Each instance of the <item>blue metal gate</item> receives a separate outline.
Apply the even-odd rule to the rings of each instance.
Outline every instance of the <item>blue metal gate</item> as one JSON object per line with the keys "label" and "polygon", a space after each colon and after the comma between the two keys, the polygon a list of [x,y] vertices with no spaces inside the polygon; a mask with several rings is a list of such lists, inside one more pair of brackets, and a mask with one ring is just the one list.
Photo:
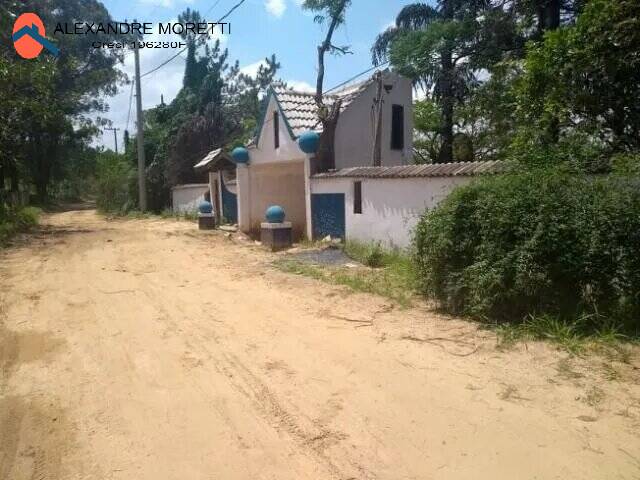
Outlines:
{"label": "blue metal gate", "polygon": [[345,239],[345,194],[311,194],[311,200],[313,235],[314,239],[320,239],[328,235],[334,238]]}
{"label": "blue metal gate", "polygon": [[226,187],[221,173],[221,181],[222,189],[221,187],[222,201],[222,212],[224,219],[231,223],[237,223],[238,216],[237,209],[237,195],[229,191]]}

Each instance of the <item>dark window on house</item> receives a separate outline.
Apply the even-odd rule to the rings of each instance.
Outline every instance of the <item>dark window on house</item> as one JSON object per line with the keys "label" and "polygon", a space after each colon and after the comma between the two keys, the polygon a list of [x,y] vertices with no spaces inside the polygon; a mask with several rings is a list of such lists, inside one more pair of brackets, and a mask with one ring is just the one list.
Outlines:
{"label": "dark window on house", "polygon": [[401,105],[395,105],[395,103],[392,107],[392,118],[391,141],[391,150],[400,150],[404,149],[404,107]]}
{"label": "dark window on house", "polygon": [[362,214],[362,181],[354,181],[354,199],[353,203],[354,207],[354,214]]}
{"label": "dark window on house", "polygon": [[279,117],[278,112],[274,112],[273,120],[274,124],[274,145],[276,149],[279,148],[280,144],[279,139]]}

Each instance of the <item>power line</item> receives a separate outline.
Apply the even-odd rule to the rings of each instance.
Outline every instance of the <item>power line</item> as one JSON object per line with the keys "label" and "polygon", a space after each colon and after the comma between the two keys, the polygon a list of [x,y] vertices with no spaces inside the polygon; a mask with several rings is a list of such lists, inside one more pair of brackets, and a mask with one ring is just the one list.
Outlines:
{"label": "power line", "polygon": [[[135,84],[136,83],[132,82],[130,91],[128,112],[127,117],[126,128],[127,132],[129,130],[131,110],[132,108],[133,92]],[[245,1],[243,0],[236,5],[224,16],[217,22],[219,23],[227,17],[237,8]],[[216,0],[216,2],[209,8],[205,14],[205,16],[209,14],[220,2],[222,0]],[[124,54],[124,58],[133,53],[133,51],[129,51]],[[157,4],[152,13],[154,13],[158,8]],[[153,72],[147,72],[144,76]],[[171,58],[166,62],[171,61]],[[177,53],[180,54],[181,52]]]}
{"label": "power line", "polygon": [[390,62],[386,61],[376,66],[374,66],[356,75],[337,85],[329,89],[322,93],[326,94],[339,88],[347,84],[361,76],[386,65]]}
{"label": "power line", "polygon": [[217,0],[205,13],[204,15],[206,16],[207,15],[219,4],[221,0]]}
{"label": "power line", "polygon": [[[216,2],[206,11],[204,15],[206,16],[207,15],[219,4],[221,0],[216,0]],[[183,49],[175,55],[168,59],[167,62],[169,62],[175,57],[180,55],[184,50],[185,49]],[[149,74],[154,73],[155,69],[142,75],[143,76],[145,76]],[[134,53],[131,51],[127,53]]]}
{"label": "power line", "polygon": [[[163,67],[169,63],[188,49],[188,46],[182,49],[172,56],[170,58],[151,70],[141,75],[141,78],[151,74]],[[216,23],[221,23],[247,0],[241,0],[233,6],[226,14],[219,19]]]}

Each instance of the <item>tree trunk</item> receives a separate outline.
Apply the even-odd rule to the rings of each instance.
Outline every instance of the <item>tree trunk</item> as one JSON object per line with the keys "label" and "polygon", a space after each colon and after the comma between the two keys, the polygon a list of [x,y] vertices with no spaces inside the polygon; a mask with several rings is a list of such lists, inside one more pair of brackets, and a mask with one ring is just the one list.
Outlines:
{"label": "tree trunk", "polygon": [[323,131],[320,138],[316,160],[318,171],[325,171],[335,168],[335,133],[340,113],[341,100],[336,100],[331,106],[327,106],[324,101],[323,90],[323,86],[325,70],[324,59],[325,53],[332,48],[331,42],[333,33],[338,25],[339,19],[346,5],[346,0],[342,0],[332,17],[325,39],[322,44],[318,46],[318,70],[315,99],[320,119],[323,127]]}
{"label": "tree trunk", "polygon": [[561,0],[537,0],[536,5],[537,26],[538,36],[541,40],[545,32],[555,30],[560,27],[561,13]]}
{"label": "tree trunk", "polygon": [[[438,163],[448,163],[453,161],[453,143],[454,103],[453,78],[454,68],[452,54],[452,50],[450,46],[445,46],[441,53],[441,78],[439,84],[439,92],[441,100],[441,134],[442,142],[438,158]],[[453,5],[451,0],[444,0],[442,10],[443,19],[446,21],[453,19]]]}
{"label": "tree trunk", "polygon": [[54,149],[50,149],[44,148],[45,143],[39,133],[34,136],[35,142],[33,153],[35,163],[34,180],[38,202],[44,204],[48,199],[48,185],[50,177],[50,167],[52,158],[55,154]]}
{"label": "tree trunk", "polygon": [[0,160],[0,214],[2,213],[4,204],[5,188],[5,166]]}
{"label": "tree trunk", "polygon": [[335,134],[340,112],[341,100],[337,100],[335,104],[331,107],[327,116],[322,120],[323,130],[320,138],[316,160],[317,170],[321,172],[327,171],[335,168]]}
{"label": "tree trunk", "polygon": [[[537,27],[539,40],[542,41],[545,33],[549,31],[554,31],[560,27],[561,13],[561,0],[537,0],[536,6],[537,20],[538,24]],[[552,117],[547,130],[547,134],[551,143],[557,143],[560,138],[560,123],[558,117]]]}
{"label": "tree trunk", "polygon": [[442,142],[438,158],[438,163],[448,163],[453,161],[453,138],[454,140],[453,125],[454,101],[452,88],[451,67],[447,71],[444,66],[451,61],[451,54],[449,51],[448,54],[443,53],[443,77],[441,81],[441,136]]}
{"label": "tree trunk", "polygon": [[373,166],[382,166],[382,150],[381,146],[382,128],[382,77],[379,71],[376,75],[376,81],[377,87],[375,103],[375,131],[374,138],[373,161]]}

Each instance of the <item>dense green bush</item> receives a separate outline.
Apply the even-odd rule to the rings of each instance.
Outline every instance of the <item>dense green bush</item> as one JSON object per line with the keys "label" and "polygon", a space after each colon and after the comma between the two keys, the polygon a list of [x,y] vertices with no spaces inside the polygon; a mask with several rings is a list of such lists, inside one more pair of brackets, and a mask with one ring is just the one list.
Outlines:
{"label": "dense green bush", "polygon": [[123,214],[135,208],[137,204],[136,186],[137,178],[136,173],[132,166],[122,157],[111,153],[105,153],[98,159],[96,173],[96,203],[99,210],[106,212]]}
{"label": "dense green bush", "polygon": [[636,335],[640,330],[640,179],[634,175],[610,175],[598,177],[547,170],[508,174],[483,179],[457,189],[435,209],[424,214],[415,232],[415,255],[419,290],[439,301],[446,310],[492,321],[520,322],[530,315],[551,315],[567,321],[589,318],[595,330],[603,323],[613,321]]}
{"label": "dense green bush", "polygon": [[37,225],[41,210],[35,207],[27,207],[15,209],[11,208],[7,208],[0,205],[0,244],[4,243],[17,233],[27,231]]}

